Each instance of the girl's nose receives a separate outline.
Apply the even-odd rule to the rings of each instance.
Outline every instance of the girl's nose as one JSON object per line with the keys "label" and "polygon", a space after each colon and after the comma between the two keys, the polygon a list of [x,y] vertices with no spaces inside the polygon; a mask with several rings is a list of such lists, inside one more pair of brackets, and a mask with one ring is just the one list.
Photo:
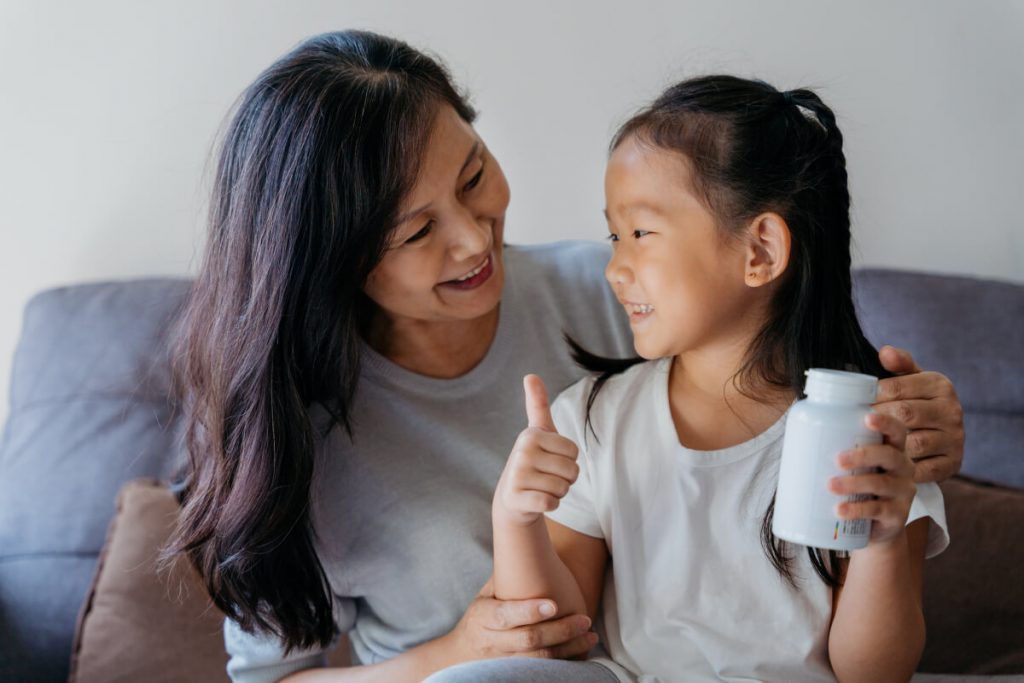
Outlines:
{"label": "girl's nose", "polygon": [[617,250],[613,252],[605,271],[606,280],[612,285],[632,284],[633,276],[632,271],[623,255]]}

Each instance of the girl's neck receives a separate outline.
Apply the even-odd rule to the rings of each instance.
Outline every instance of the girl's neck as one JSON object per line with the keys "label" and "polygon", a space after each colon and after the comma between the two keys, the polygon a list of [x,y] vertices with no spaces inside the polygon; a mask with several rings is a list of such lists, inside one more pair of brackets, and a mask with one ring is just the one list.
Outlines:
{"label": "girl's neck", "polygon": [[669,399],[671,412],[679,443],[693,450],[717,450],[737,445],[749,440],[771,427],[785,412],[796,397],[793,391],[787,387],[741,385],[737,373],[742,365],[748,344],[739,343],[689,351],[673,358],[669,383]]}

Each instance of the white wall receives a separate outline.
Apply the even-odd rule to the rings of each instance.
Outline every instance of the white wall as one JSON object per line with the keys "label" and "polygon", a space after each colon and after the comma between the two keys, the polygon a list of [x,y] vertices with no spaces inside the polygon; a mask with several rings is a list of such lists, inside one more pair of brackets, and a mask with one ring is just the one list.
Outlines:
{"label": "white wall", "polygon": [[[758,76],[784,88],[813,85],[838,112],[847,143],[860,263],[989,276],[1024,282],[1024,225],[1018,209],[1024,181],[1024,1],[965,2],[954,0],[903,2],[623,2],[614,0],[486,2],[361,0],[295,2],[180,0],[172,2],[42,2],[38,0],[0,0],[0,387],[7,387],[9,363],[20,327],[20,310],[31,293],[60,283],[191,272],[202,236],[203,171],[215,132],[236,95],[260,70],[307,35],[336,28],[361,27],[393,34],[442,55],[482,112],[478,127],[502,163],[514,190],[507,235],[518,243],[603,234],[601,181],[606,143],[616,124],[675,78],[711,70]],[[0,419],[7,413],[6,388],[0,399]]]}

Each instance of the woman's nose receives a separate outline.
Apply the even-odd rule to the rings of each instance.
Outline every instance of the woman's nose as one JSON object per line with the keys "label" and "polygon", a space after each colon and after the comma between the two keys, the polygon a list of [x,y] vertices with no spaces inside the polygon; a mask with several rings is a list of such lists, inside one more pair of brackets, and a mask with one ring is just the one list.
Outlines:
{"label": "woman's nose", "polygon": [[461,214],[453,232],[453,238],[449,248],[453,260],[460,261],[480,256],[490,249],[493,236],[492,224],[488,221],[467,210]]}

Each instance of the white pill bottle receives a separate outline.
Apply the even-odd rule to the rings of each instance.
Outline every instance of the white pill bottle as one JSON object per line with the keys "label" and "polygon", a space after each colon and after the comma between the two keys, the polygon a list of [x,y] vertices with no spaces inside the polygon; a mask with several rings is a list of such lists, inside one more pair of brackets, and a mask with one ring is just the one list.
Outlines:
{"label": "white pill bottle", "polygon": [[[792,405],[787,416],[772,527],[775,536],[787,541],[816,548],[838,550],[854,550],[867,546],[870,535],[871,520],[841,520],[835,514],[835,506],[845,498],[828,491],[827,482],[832,477],[850,474],[836,465],[837,454],[848,449],[882,442],[881,434],[867,428],[864,420],[876,398],[878,379],[870,375],[823,369],[811,369],[806,372],[805,398]],[[862,500],[866,495],[844,497],[848,500]]]}

